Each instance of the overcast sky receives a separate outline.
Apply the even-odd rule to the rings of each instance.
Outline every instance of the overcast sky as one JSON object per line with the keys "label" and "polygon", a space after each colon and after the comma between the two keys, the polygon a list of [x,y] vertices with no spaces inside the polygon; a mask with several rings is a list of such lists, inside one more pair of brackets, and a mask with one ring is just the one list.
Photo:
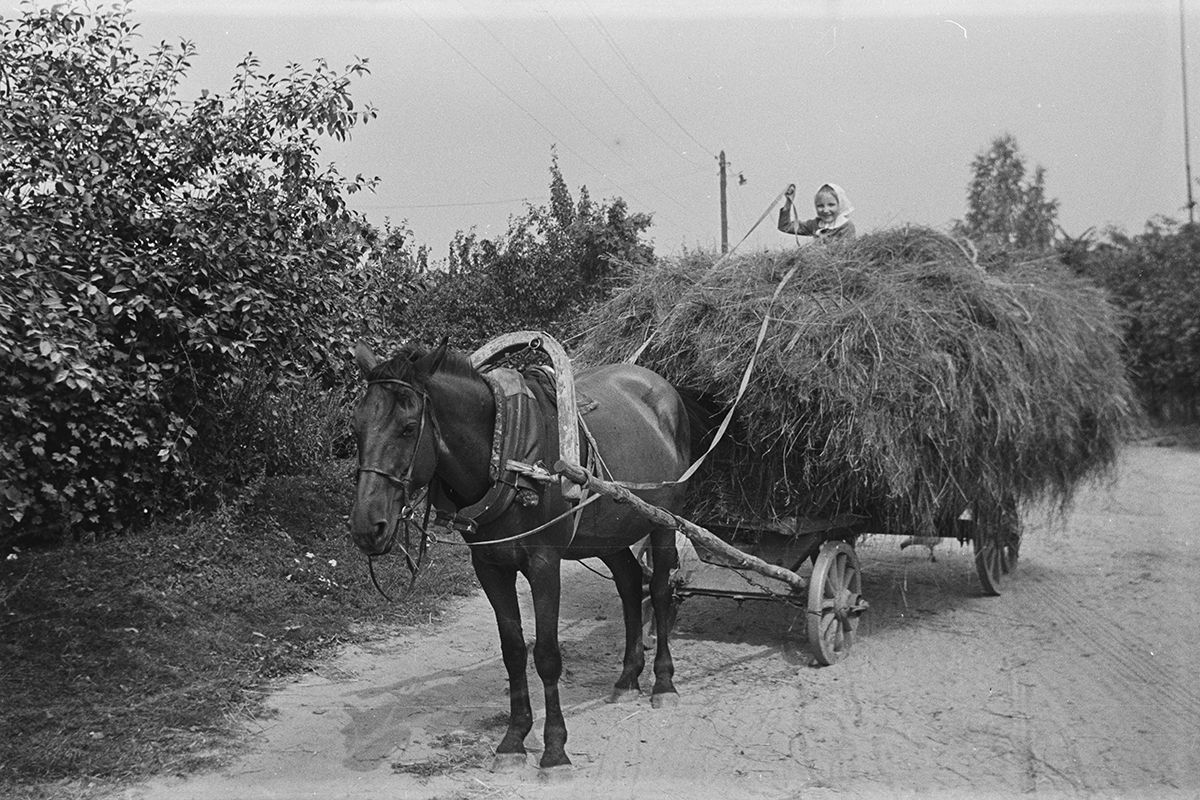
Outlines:
{"label": "overcast sky", "polygon": [[[940,227],[964,215],[970,160],[1003,131],[1014,134],[1029,165],[1046,167],[1048,194],[1061,202],[1060,222],[1071,235],[1114,224],[1134,234],[1156,214],[1186,218],[1179,0],[911,0],[688,0],[681,2],[610,0],[395,0],[321,1],[133,0],[132,9],[146,43],[191,39],[198,47],[188,88],[226,92],[238,61],[252,51],[271,72],[321,57],[338,67],[366,57],[373,74],[352,84],[356,102],[373,104],[380,114],[345,144],[330,142],[324,150],[343,173],[380,177],[377,193],[352,201],[375,222],[404,220],[439,259],[458,228],[498,237],[526,204],[546,202],[552,144],[573,195],[585,184],[594,200],[622,196],[634,210],[654,213],[651,235],[660,254],[720,246],[718,155],[723,149],[729,162],[729,234],[731,246],[746,235],[788,182],[797,182],[805,204],[822,181],[840,182],[857,208],[852,217],[861,232],[912,222]],[[741,248],[792,246],[791,239],[775,230],[772,212]],[[1187,0],[1187,43],[1200,37],[1200,0]],[[1189,90],[1200,100],[1200,51],[1188,49]],[[1198,121],[1192,114],[1193,155]]]}

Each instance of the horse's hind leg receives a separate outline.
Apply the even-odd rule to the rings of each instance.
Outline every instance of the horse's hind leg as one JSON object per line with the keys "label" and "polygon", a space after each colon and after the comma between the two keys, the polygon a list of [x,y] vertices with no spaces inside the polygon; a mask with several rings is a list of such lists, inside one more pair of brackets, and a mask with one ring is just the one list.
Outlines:
{"label": "horse's hind leg", "polygon": [[639,679],[645,664],[644,646],[642,638],[642,568],[629,548],[623,548],[615,553],[601,558],[612,573],[622,604],[626,640],[623,668],[608,702],[614,703],[627,701],[635,698],[640,694]]}
{"label": "horse's hind leg", "polygon": [[669,645],[670,634],[675,621],[676,607],[670,582],[671,571],[678,567],[678,555],[675,544],[675,530],[667,528],[656,528],[651,535],[653,569],[650,584],[651,600],[655,618],[656,636],[656,650],[654,662],[655,681],[651,701],[654,708],[674,705],[678,700],[678,695],[673,683],[674,667]]}
{"label": "horse's hind leg", "polygon": [[516,590],[516,570],[483,563],[477,558],[473,558],[476,573],[496,615],[503,659],[509,679],[510,713],[508,728],[496,752],[493,771],[507,771],[525,766],[526,761],[525,738],[532,728],[533,719],[526,673],[527,649],[521,624],[520,611]]}

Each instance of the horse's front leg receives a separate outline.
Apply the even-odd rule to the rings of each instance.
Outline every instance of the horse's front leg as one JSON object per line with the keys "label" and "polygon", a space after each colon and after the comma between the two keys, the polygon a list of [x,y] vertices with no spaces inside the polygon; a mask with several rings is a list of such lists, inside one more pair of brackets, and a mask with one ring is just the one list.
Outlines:
{"label": "horse's front leg", "polygon": [[640,695],[639,677],[645,667],[645,649],[642,637],[642,568],[630,548],[623,548],[617,552],[601,558],[612,573],[622,604],[623,616],[626,636],[623,668],[608,702],[614,703],[630,701]]}
{"label": "horse's front leg", "polygon": [[678,701],[678,694],[673,683],[674,667],[669,645],[670,634],[675,622],[677,607],[670,584],[670,574],[678,565],[678,554],[675,543],[675,530],[667,528],[656,528],[651,535],[653,569],[650,584],[651,599],[655,618],[656,638],[656,650],[654,662],[655,681],[651,699],[652,707],[657,708],[675,705]]}
{"label": "horse's front leg", "polygon": [[531,558],[527,574],[531,589],[536,621],[536,638],[534,648],[534,663],[544,686],[545,704],[544,752],[539,764],[543,778],[552,779],[557,772],[569,770],[571,763],[565,750],[567,731],[561,708],[558,686],[562,671],[562,660],[558,637],[558,628],[561,594],[560,560],[555,553],[541,553]]}
{"label": "horse's front leg", "polygon": [[496,566],[482,561],[473,555],[475,571],[494,611],[498,625],[502,655],[509,681],[510,714],[507,732],[497,748],[493,771],[510,771],[524,766],[526,762],[525,738],[532,728],[533,720],[526,672],[527,649],[522,628],[516,588],[516,569]]}

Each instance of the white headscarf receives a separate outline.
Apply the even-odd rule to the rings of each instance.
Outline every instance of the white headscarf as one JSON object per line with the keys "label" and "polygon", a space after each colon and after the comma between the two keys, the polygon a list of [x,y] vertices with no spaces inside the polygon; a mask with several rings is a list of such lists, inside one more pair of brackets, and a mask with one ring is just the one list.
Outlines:
{"label": "white headscarf", "polygon": [[818,190],[816,194],[820,194],[823,190],[828,189],[833,192],[838,202],[838,215],[830,225],[825,229],[836,229],[841,227],[848,222],[847,216],[854,210],[844,189],[835,183],[825,182]]}

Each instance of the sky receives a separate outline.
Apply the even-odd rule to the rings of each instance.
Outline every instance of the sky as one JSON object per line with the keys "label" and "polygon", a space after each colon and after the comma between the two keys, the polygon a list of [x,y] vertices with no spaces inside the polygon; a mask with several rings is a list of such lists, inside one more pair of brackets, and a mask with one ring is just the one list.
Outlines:
{"label": "sky", "polygon": [[[267,72],[322,58],[338,68],[365,57],[372,73],[351,84],[356,104],[370,103],[379,114],[344,143],[329,141],[322,150],[343,175],[379,177],[377,191],[350,199],[374,224],[403,223],[441,260],[458,229],[496,238],[530,205],[548,201],[552,147],[573,196],[585,185],[593,200],[624,197],[631,210],[654,214],[649,235],[660,255],[721,246],[719,156],[727,157],[728,244],[747,250],[796,246],[775,228],[776,199],[794,181],[807,213],[817,186],[828,181],[842,184],[856,208],[851,217],[860,233],[911,223],[942,228],[965,215],[971,161],[1003,132],[1014,135],[1028,167],[1045,167],[1047,194],[1060,202],[1059,222],[1070,236],[1114,226],[1133,234],[1158,215],[1187,218],[1179,0],[637,0],[273,0],[132,0],[131,9],[145,45],[189,39],[198,47],[184,92],[227,92],[239,61],[252,51]],[[1200,99],[1200,0],[1184,0],[1189,107]],[[1190,114],[1192,155],[1200,121]]]}

